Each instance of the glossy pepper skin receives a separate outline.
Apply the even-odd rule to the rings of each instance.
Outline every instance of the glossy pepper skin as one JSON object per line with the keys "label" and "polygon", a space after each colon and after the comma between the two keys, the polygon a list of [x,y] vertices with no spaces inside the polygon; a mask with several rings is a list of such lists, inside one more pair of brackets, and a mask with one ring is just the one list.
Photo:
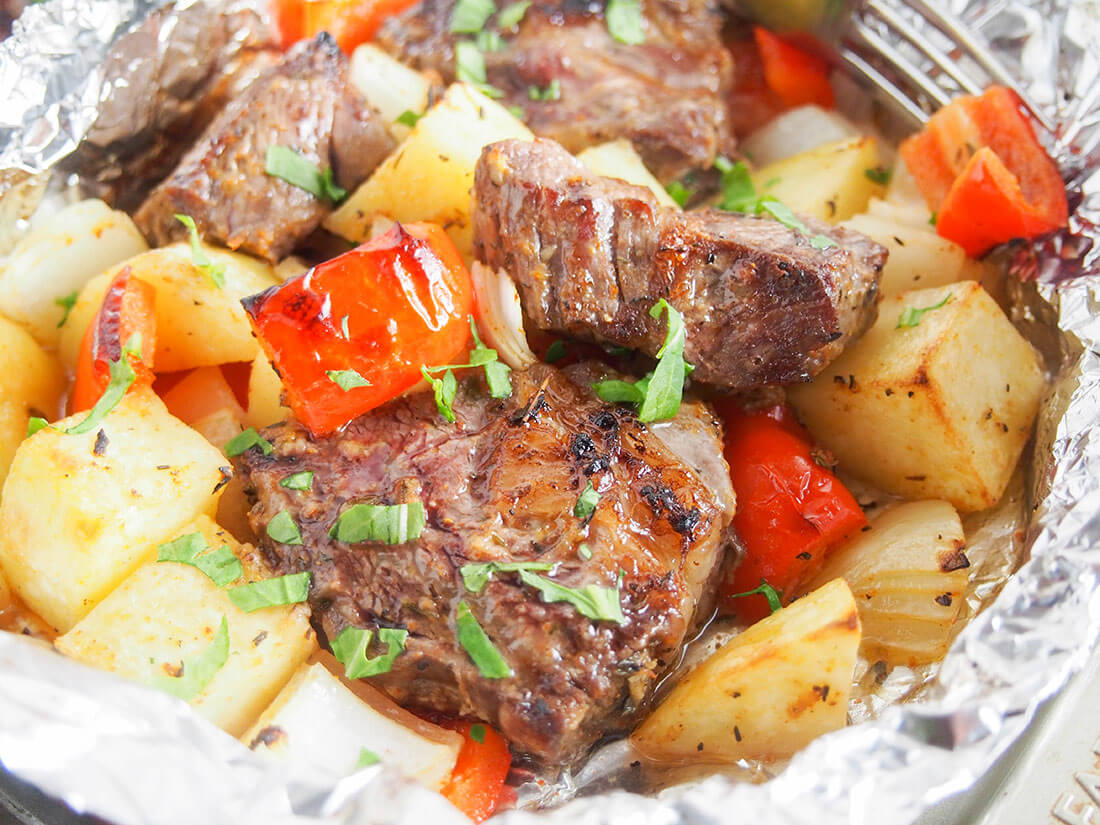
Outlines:
{"label": "glossy pepper skin", "polygon": [[810,51],[800,48],[789,40],[758,26],[753,31],[767,84],[779,97],[785,106],[792,107],[814,104],[826,109],[833,108],[835,103],[833,90],[828,78],[829,67],[826,61]]}
{"label": "glossy pepper skin", "polygon": [[1069,204],[1059,170],[1040,144],[1018,96],[1009,88],[994,86],[979,96],[958,98],[935,114],[921,132],[905,140],[898,148],[930,208],[937,213],[936,227],[940,235],[959,244],[971,257],[983,254],[996,245],[1016,238],[1033,238],[1067,225]]}
{"label": "glossy pepper skin", "polygon": [[133,276],[129,267],[124,267],[114,278],[105,293],[100,309],[89,325],[83,338],[78,356],[72,398],[72,412],[81,412],[92,408],[108,386],[110,380],[109,365],[121,357],[123,348],[137,334],[141,339],[141,358],[131,357],[131,364],[136,374],[134,385],[151,385],[153,381],[153,362],[156,344],[155,287]]}
{"label": "glossy pepper skin", "polygon": [[719,404],[725,425],[724,451],[737,499],[737,510],[733,523],[746,553],[741,563],[720,585],[720,606],[744,621],[752,623],[771,613],[764,595],[733,597],[767,583],[778,591],[784,604],[788,603],[819,569],[830,547],[868,524],[859,504],[833,473],[814,460],[810,439],[785,406],[750,414],[731,404]]}
{"label": "glossy pepper skin", "polygon": [[328,31],[337,41],[343,51],[349,55],[358,45],[370,41],[387,17],[401,12],[414,4],[417,0],[275,0],[273,8],[282,46],[285,50],[299,40],[312,37],[322,31]]}
{"label": "glossy pepper skin", "polygon": [[[421,366],[447,364],[466,351],[469,339],[468,317],[474,304],[470,275],[445,231],[433,223],[397,224],[388,232],[293,279],[242,301],[264,352],[282,378],[289,407],[314,435],[329,434],[354,418],[390,400],[421,381]],[[354,370],[357,385],[344,390],[333,375]]]}
{"label": "glossy pepper skin", "polygon": [[[507,743],[500,734],[488,725],[466,722],[444,722],[445,726],[457,731],[465,737],[448,783],[441,789],[441,794],[474,822],[482,822],[494,813],[501,804],[511,801],[505,783],[511,764],[511,754]],[[476,724],[479,729],[480,742],[470,733]]]}

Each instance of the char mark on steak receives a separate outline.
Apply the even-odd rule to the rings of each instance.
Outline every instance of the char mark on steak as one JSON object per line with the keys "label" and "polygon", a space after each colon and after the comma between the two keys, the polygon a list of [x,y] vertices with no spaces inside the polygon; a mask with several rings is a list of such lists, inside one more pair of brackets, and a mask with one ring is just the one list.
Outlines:
{"label": "char mark on steak", "polygon": [[[708,0],[641,0],[646,41],[638,46],[619,42],[610,35],[603,12],[604,2],[533,2],[516,28],[502,30],[503,49],[484,53],[488,83],[501,91],[506,104],[523,109],[525,122],[536,134],[556,140],[574,152],[599,143],[622,138],[630,139],[653,173],[664,182],[711,166],[717,154],[731,155],[735,147],[726,101],[732,82],[732,61],[721,41],[722,16]],[[454,52],[455,35],[450,29],[455,0],[422,0],[407,11],[386,20],[376,42],[396,56],[418,68],[438,71],[447,81],[455,79]]]}
{"label": "char mark on steak", "polygon": [[348,190],[358,185],[394,146],[381,118],[352,87],[347,79],[347,59],[327,33],[294,46],[279,63],[258,78],[214,120],[169,177],[154,189],[135,216],[139,228],[155,246],[186,237],[187,230],[174,216],[178,213],[192,216],[204,238],[277,262],[288,254],[318,226],[329,210],[328,204],[302,189],[265,173],[267,148],[277,145],[292,148],[320,170],[332,168],[337,182]]}
{"label": "char mark on steak", "polygon": [[[254,503],[250,517],[270,566],[280,574],[309,570],[312,574],[310,601],[317,629],[330,640],[347,626],[408,628],[409,636],[391,671],[371,680],[401,703],[450,714],[480,718],[498,727],[515,748],[548,764],[568,763],[604,734],[628,727],[661,675],[675,663],[724,548],[734,502],[717,422],[702,403],[684,403],[677,418],[657,430],[649,429],[624,409],[604,405],[590,391],[593,374],[581,367],[566,373],[540,364],[514,375],[515,392],[505,401],[490,398],[480,378],[461,381],[454,407],[458,423],[448,424],[438,414],[431,392],[404,396],[351,422],[341,434],[315,439],[295,421],[264,430],[275,449],[268,457],[253,449],[235,460]],[[625,624],[588,619],[568,603],[547,603],[515,573],[498,573],[478,592],[469,592],[460,573],[464,563],[536,561],[555,565],[540,574],[566,587],[619,586]],[[340,513],[354,502],[396,504],[417,498],[424,504],[427,522],[418,539],[396,547],[377,543],[344,544],[329,534]],[[464,600],[514,673],[506,679],[484,679],[456,638],[456,609]],[[280,545],[266,536],[266,525],[280,511],[290,512],[301,530],[302,546]],[[574,505],[589,480],[601,496],[593,515],[585,521],[574,515]],[[310,491],[287,490],[278,482],[303,469],[315,473]]]}
{"label": "char mark on steak", "polygon": [[534,142],[505,141],[486,147],[476,168],[474,224],[477,256],[489,266],[507,271],[517,284],[525,315],[540,329],[655,354],[663,343],[667,323],[648,314],[657,299],[665,298],[683,315],[686,334],[685,358],[696,367],[692,379],[736,392],[808,380],[873,323],[877,314],[878,284],[888,251],[857,232],[803,218],[811,233],[827,236],[834,244],[821,249],[809,236],[769,218],[710,209],[688,212],[660,206],[648,189],[594,175],[558,145],[540,139]]}

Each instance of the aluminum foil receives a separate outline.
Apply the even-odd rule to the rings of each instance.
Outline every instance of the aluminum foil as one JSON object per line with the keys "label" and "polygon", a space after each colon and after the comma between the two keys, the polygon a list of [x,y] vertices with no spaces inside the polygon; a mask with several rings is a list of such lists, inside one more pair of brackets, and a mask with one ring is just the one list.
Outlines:
{"label": "aluminum foil", "polygon": [[[1056,378],[1042,411],[1027,471],[1018,474],[1002,507],[966,523],[976,562],[965,611],[973,616],[938,669],[863,675],[878,683],[852,711],[853,721],[868,720],[821,738],[783,765],[742,765],[701,781],[680,784],[648,797],[621,790],[593,793],[632,761],[628,743],[615,743],[596,754],[580,772],[525,796],[529,803],[558,804],[547,811],[508,811],[494,820],[509,825],[562,822],[577,825],[756,823],[908,823],[928,806],[974,782],[1027,726],[1037,707],[1083,664],[1100,631],[1100,174],[1100,5],[1090,0],[951,0],[950,7],[997,56],[1055,127],[1049,142],[1078,201],[1069,231],[1035,246],[1022,244],[1006,252],[1007,265],[1027,281],[1009,290],[1013,321],[1040,348]],[[281,773],[171,697],[66,660],[35,640],[0,632],[0,759],[9,770],[72,805],[123,825],[281,823],[462,823],[467,821],[440,797],[371,766],[333,786]],[[105,58],[112,43],[159,4],[155,0],[50,0],[29,7],[0,51],[0,238],[34,201],[46,175],[93,126],[105,91]],[[932,38],[940,36],[910,14],[912,27]],[[1028,562],[1003,585],[1003,574],[1026,557]]]}

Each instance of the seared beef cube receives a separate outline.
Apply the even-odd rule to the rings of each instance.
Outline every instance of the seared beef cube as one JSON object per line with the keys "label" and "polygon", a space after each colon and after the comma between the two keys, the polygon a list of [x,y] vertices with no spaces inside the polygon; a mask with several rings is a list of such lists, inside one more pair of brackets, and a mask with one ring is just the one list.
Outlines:
{"label": "seared beef cube", "polygon": [[[474,224],[477,256],[489,266],[505,270],[516,282],[526,316],[541,329],[600,343],[623,346],[655,355],[663,342],[668,322],[648,315],[658,298],[665,298],[683,315],[686,332],[685,358],[695,366],[694,380],[737,391],[809,380],[873,323],[877,313],[878,283],[888,251],[859,233],[805,218],[810,236],[771,219],[709,209],[691,213],[660,206],[648,189],[594,175],[555,143],[543,140],[534,142],[504,141],[485,148],[476,170]],[[825,235],[833,245],[813,241],[815,235]]]}
{"label": "seared beef cube", "polygon": [[331,206],[303,189],[265,173],[267,149],[277,145],[292,148],[320,170],[332,167],[337,183],[347,189],[357,186],[394,146],[381,118],[347,82],[347,59],[326,33],[292,47],[282,61],[255,81],[216,118],[171,176],[153,191],[134,218],[151,243],[159,246],[186,236],[187,230],[174,216],[179,213],[193,217],[203,238],[277,262],[320,225]]}
{"label": "seared beef cube", "polygon": [[[408,628],[407,646],[387,673],[370,679],[402,704],[482,719],[499,728],[515,748],[553,765],[571,761],[602,735],[629,727],[660,677],[675,663],[724,547],[734,503],[717,422],[701,403],[685,403],[677,420],[650,430],[625,409],[600,403],[589,386],[597,375],[576,367],[571,377],[549,366],[513,374],[515,392],[506,400],[490,399],[481,377],[460,380],[453,424],[440,417],[431,393],[408,394],[351,422],[341,434],[316,439],[294,421],[264,430],[275,449],[267,457],[254,448],[235,461],[255,502],[249,517],[270,563],[279,573],[312,572],[310,600],[315,626],[330,641],[347,626]],[[476,594],[465,588],[461,570],[466,563],[535,561],[555,565],[539,574],[567,587],[621,585],[620,602],[625,624],[589,619],[567,602],[548,603],[516,573],[498,573]],[[354,502],[404,503],[422,501],[427,523],[417,539],[404,544],[342,543],[329,535],[338,515]],[[502,679],[483,678],[456,637],[456,610],[464,600],[514,673]],[[299,547],[272,542],[267,525],[282,510],[294,517],[304,541]],[[574,515],[574,506],[589,482],[601,497],[588,520]],[[310,491],[289,490],[279,485],[289,475],[307,470],[314,472]]]}
{"label": "seared beef cube", "polygon": [[282,56],[270,25],[256,10],[198,2],[183,9],[173,2],[151,12],[135,30],[122,37],[111,47],[104,64],[104,88],[109,90],[89,131],[75,153],[64,161],[65,168],[80,173],[89,191],[119,209],[131,211],[139,207],[152,188],[172,171],[183,155],[225,106]]}
{"label": "seared beef cube", "polygon": [[[708,0],[641,0],[646,40],[638,46],[619,42],[609,33],[602,2],[533,2],[515,31],[503,30],[504,49],[484,53],[488,83],[503,92],[503,102],[524,109],[524,121],[538,135],[555,139],[574,152],[598,143],[623,138],[631,140],[651,171],[664,182],[711,166],[717,154],[730,154],[735,148],[726,102],[732,82],[732,61],[721,40],[722,17]],[[438,70],[448,81],[455,77],[453,45],[457,36],[449,31],[455,0],[425,0],[386,21],[377,43],[418,68]]]}

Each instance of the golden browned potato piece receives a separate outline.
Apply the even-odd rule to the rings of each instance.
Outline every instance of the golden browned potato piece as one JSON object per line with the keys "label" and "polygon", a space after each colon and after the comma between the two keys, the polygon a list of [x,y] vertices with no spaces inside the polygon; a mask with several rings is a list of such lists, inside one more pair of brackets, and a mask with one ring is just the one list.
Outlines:
{"label": "golden browned potato piece", "polygon": [[240,299],[279,283],[269,264],[244,255],[204,245],[205,253],[214,264],[224,267],[224,285],[218,288],[201,269],[193,265],[190,245],[179,243],[136,256],[94,278],[84,287],[70,316],[63,328],[59,347],[63,362],[72,370],[87,325],[98,311],[109,283],[123,266],[129,266],[133,276],[149,283],[156,289],[156,337],[155,369],[160,373],[228,363],[252,361],[260,351]]}
{"label": "golden browned potato piece", "polygon": [[964,513],[988,508],[998,501],[1029,438],[1045,384],[1036,353],[978,283],[967,281],[937,288],[907,292],[883,301],[875,325],[810,383],[789,388],[789,399],[817,440],[836,455],[841,467],[892,493],[911,499],[943,499]]}
{"label": "golden browned potato piece", "polygon": [[827,144],[762,167],[752,177],[759,193],[774,196],[797,213],[805,214],[834,223],[847,219],[865,209],[873,196],[882,192],[882,188],[866,174],[879,166],[880,160],[876,139],[868,137],[858,137]]}
{"label": "golden browned potato piece", "polygon": [[[218,633],[224,616],[227,628],[228,654],[208,684],[189,700],[200,714],[237,737],[255,720],[317,646],[309,621],[309,611],[305,604],[273,606],[246,613],[235,606],[226,593],[196,567],[179,563],[151,561],[140,567],[55,644],[63,654],[144,683],[186,676],[186,663],[204,654]],[[265,578],[268,574],[253,559],[250,548],[239,545],[228,532],[204,516],[175,530],[166,541],[199,531],[211,550],[227,545],[243,563],[244,574],[239,583]],[[152,545],[148,556],[156,558],[157,546]]]}
{"label": "golden browned potato piece", "polygon": [[97,428],[76,436],[62,431],[84,419],[84,414],[73,416],[35,434],[21,443],[6,481],[0,506],[0,568],[19,597],[59,632],[67,632],[131,572],[156,553],[156,546],[201,514],[215,512],[227,460],[197,432],[171,416],[150,388],[133,388]]}
{"label": "golden browned potato piece", "polygon": [[4,481],[17,449],[26,437],[29,419],[32,415],[52,419],[60,409],[65,383],[63,370],[55,358],[43,351],[33,337],[23,329],[0,315],[0,485]]}
{"label": "golden browned potato piece", "polygon": [[675,687],[631,737],[639,751],[656,760],[730,762],[745,758],[780,758],[794,753],[818,736],[845,726],[848,700],[860,639],[860,623],[852,594],[842,579],[831,582],[753,625],[711,655]]}
{"label": "golden browned potato piece", "polygon": [[443,98],[420,119],[408,137],[324,223],[326,229],[356,243],[368,240],[375,217],[380,214],[401,222],[432,221],[444,227],[465,259],[472,259],[472,228],[470,218],[474,169],[485,145],[508,138],[529,139],[533,137],[525,125],[501,105],[466,83],[456,83],[449,87]]}

